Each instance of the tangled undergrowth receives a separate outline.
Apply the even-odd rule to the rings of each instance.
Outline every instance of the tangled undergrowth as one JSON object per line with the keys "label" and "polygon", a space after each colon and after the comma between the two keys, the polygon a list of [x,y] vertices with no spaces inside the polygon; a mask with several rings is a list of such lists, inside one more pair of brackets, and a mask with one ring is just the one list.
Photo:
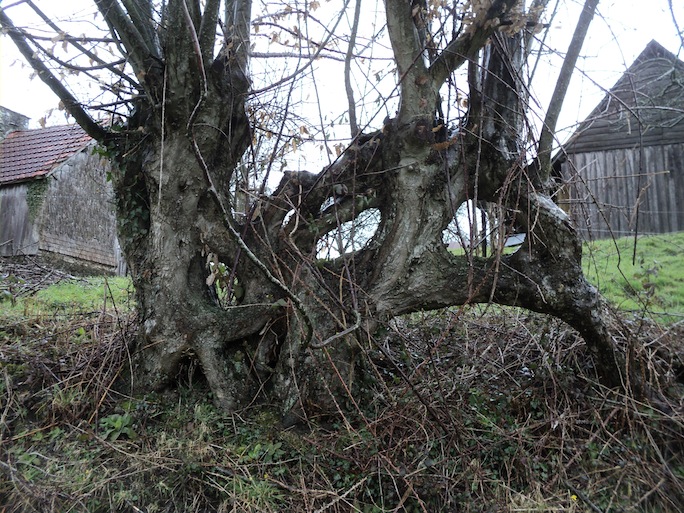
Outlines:
{"label": "tangled undergrowth", "polygon": [[561,322],[513,309],[469,309],[400,317],[381,330],[368,352],[367,370],[376,377],[371,400],[360,403],[350,400],[343,415],[316,419],[296,429],[284,429],[277,416],[262,405],[229,416],[214,407],[199,370],[190,368],[184,385],[163,394],[131,395],[124,380],[131,359],[127,349],[134,334],[134,313],[105,311],[71,316],[29,318],[0,328],[0,506],[2,513],[33,512],[426,512],[449,511],[474,512],[532,511],[583,512],[676,512],[684,509],[684,323],[663,327],[647,321],[614,321],[613,332],[659,400],[599,387],[583,341]]}

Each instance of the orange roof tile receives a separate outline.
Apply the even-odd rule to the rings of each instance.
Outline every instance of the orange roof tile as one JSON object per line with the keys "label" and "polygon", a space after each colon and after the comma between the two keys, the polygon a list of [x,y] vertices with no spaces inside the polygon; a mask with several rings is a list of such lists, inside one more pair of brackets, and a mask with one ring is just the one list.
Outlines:
{"label": "orange roof tile", "polygon": [[87,146],[91,139],[78,125],[66,125],[30,130],[15,131],[9,134],[0,144],[0,181],[1,185],[29,180],[46,175],[59,164]]}

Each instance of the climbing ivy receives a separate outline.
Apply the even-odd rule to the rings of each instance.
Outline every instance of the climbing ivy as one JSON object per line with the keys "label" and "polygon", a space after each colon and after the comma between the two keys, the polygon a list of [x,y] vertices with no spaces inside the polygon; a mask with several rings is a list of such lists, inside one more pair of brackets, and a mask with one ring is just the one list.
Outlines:
{"label": "climbing ivy", "polygon": [[27,186],[26,199],[28,206],[28,212],[30,221],[34,221],[39,212],[48,189],[48,180],[43,178],[28,183]]}

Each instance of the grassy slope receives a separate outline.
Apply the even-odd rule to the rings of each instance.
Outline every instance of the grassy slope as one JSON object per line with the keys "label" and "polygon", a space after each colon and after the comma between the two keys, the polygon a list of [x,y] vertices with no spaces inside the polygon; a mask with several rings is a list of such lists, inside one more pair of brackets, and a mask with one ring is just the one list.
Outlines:
{"label": "grassy slope", "polygon": [[585,246],[584,257],[585,271],[588,277],[606,297],[622,310],[650,311],[684,315],[684,232],[666,235],[642,237],[638,238],[636,257],[633,261],[634,238],[624,238],[592,242]]}
{"label": "grassy slope", "polygon": [[[282,429],[275,414],[257,406],[230,416],[214,409],[198,369],[190,369],[184,385],[168,393],[129,397],[125,383],[116,380],[129,368],[127,344],[135,333],[126,280],[106,280],[116,299],[103,301],[107,289],[103,281],[58,285],[13,306],[0,303],[0,511],[174,512],[253,511],[385,512],[596,511],[674,512],[684,509],[684,328],[676,323],[666,328],[647,322],[638,325],[639,335],[630,334],[630,325],[612,319],[620,340],[630,343],[644,365],[643,372],[671,405],[672,411],[660,412],[647,402],[595,387],[590,358],[581,340],[560,322],[512,309],[472,309],[408,316],[384,328],[376,340],[387,352],[371,351],[369,365],[382,380],[363,401],[346,405],[352,413],[324,419],[313,419],[303,432]],[[630,307],[619,287],[606,287],[624,278],[608,272],[603,256],[611,253],[601,243],[592,248],[599,286],[623,306]],[[666,258],[658,256],[658,277],[669,276],[646,300],[663,308],[680,308]],[[622,273],[640,286],[639,266],[626,271],[623,255]],[[666,250],[649,249],[644,266],[654,258]],[[651,248],[651,239],[639,242],[642,249]]]}
{"label": "grassy slope", "polygon": [[[684,315],[684,232],[667,235],[642,237],[638,240],[635,264],[631,264],[634,240],[630,238],[597,241],[586,244],[584,250],[584,266],[588,279],[618,308],[629,311],[652,311]],[[20,318],[26,316],[79,313],[98,311],[104,308],[129,308],[131,304],[132,289],[129,279],[118,277],[90,277],[82,280],[65,281],[49,287],[27,297],[19,297],[14,304],[9,301],[0,302],[0,316]]]}

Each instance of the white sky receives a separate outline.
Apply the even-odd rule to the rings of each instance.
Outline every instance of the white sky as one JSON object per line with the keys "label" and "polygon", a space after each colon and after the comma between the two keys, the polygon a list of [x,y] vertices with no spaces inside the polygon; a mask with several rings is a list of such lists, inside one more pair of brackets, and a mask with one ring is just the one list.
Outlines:
{"label": "white sky", "polygon": [[[584,56],[578,66],[587,74],[576,73],[573,81],[571,94],[566,101],[559,127],[572,124],[583,119],[602,97],[604,93],[591,82],[596,81],[602,88],[609,89],[649,42],[654,39],[684,60],[684,50],[669,13],[668,0],[603,0],[599,5],[599,16],[595,19],[582,52]],[[0,105],[29,116],[32,120],[32,127],[38,126],[37,122],[48,110],[57,108],[58,100],[39,79],[29,80],[30,71],[20,59],[17,51],[9,38],[4,36],[0,38]],[[555,19],[551,35],[557,48],[565,48],[569,39],[576,22],[579,1],[568,0],[564,9]],[[553,86],[553,71],[550,71],[548,83],[538,84],[533,93],[543,102]],[[679,28],[684,28],[684,1],[672,0],[678,13]],[[64,118],[57,112],[50,120],[51,125],[64,123]],[[14,2],[6,0],[0,0],[1,4],[7,5]]]}
{"label": "white sky", "polygon": [[[25,62],[9,37],[2,35],[0,39],[0,105],[25,115],[31,118],[31,128],[37,128],[39,119],[52,109],[56,112],[50,119],[49,124],[64,124],[66,119],[57,109],[59,100],[43,82],[37,78],[31,78],[32,72],[29,66]],[[68,0],[68,6],[53,0],[49,2],[35,2],[54,20],[59,24],[59,18],[57,13],[73,13],[83,6],[88,6],[89,11],[94,11],[93,3],[89,0]],[[15,23],[20,24],[22,20],[22,11],[32,12],[28,6],[19,5],[8,9],[7,14]],[[4,7],[19,3],[15,0],[0,0],[0,4]]]}
{"label": "white sky", "polygon": [[[606,90],[610,89],[651,40],[655,40],[680,58],[684,60],[684,48],[682,48],[682,37],[677,32],[670,13],[668,0],[602,0],[599,4],[598,13],[593,22],[582,50],[582,56],[574,75],[570,93],[563,106],[563,113],[558,125],[559,129],[583,120],[604,96]],[[576,22],[576,14],[566,21],[559,21],[557,30],[569,38]],[[680,0],[672,0],[680,30],[684,28],[684,2]],[[578,12],[575,4],[574,12]]]}

